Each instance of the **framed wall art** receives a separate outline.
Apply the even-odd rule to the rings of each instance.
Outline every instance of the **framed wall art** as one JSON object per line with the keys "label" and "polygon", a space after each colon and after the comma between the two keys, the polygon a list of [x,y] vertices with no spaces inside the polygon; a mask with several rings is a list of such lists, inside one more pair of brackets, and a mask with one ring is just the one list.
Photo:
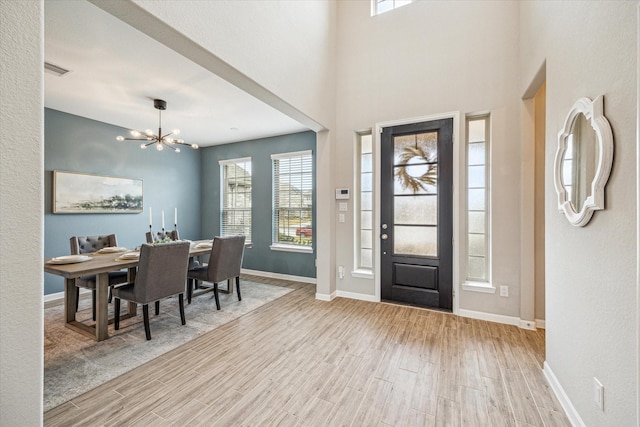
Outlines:
{"label": "framed wall art", "polygon": [[134,179],[55,170],[53,174],[53,213],[57,214],[100,213],[141,213],[143,209],[143,181],[139,179]]}

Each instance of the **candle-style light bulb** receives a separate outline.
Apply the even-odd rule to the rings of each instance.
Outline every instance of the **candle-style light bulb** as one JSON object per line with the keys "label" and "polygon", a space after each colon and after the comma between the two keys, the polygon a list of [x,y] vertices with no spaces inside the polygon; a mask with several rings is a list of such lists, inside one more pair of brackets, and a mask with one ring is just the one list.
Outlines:
{"label": "candle-style light bulb", "polygon": [[147,147],[147,145],[143,143],[143,144],[140,145],[141,150],[142,149],[146,149]]}
{"label": "candle-style light bulb", "polygon": [[156,147],[158,151],[162,151],[163,149],[163,147],[161,143],[158,143]]}
{"label": "candle-style light bulb", "polygon": [[141,135],[140,132],[136,131],[137,130],[133,130],[129,133],[131,133],[131,135],[135,137],[139,137]]}
{"label": "candle-style light bulb", "polygon": [[122,136],[117,136],[116,140],[119,141],[124,141],[125,138]]}
{"label": "candle-style light bulb", "polygon": [[180,130],[179,129],[175,129],[171,132],[175,135],[176,135],[180,134]]}
{"label": "candle-style light bulb", "polygon": [[198,144],[191,144],[191,146],[193,149],[197,149],[199,148]]}

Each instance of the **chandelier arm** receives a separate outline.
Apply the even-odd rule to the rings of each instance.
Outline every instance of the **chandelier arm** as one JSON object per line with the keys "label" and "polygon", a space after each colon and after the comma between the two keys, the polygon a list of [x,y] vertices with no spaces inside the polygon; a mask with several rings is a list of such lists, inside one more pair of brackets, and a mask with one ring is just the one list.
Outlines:
{"label": "chandelier arm", "polygon": [[177,148],[172,146],[173,144],[162,143],[162,145],[163,145],[170,148],[171,149],[175,152],[179,152],[179,150]]}

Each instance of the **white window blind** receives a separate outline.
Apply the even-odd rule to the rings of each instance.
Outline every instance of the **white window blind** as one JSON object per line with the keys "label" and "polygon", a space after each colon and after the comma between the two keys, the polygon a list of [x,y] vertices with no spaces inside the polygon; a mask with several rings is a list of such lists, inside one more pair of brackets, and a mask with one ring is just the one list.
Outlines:
{"label": "white window blind", "polygon": [[273,169],[273,243],[280,244],[311,247],[313,241],[314,233],[314,227],[312,219],[313,199],[313,159],[311,150],[291,153],[275,154],[271,156]]}
{"label": "white window blind", "polygon": [[220,221],[221,227],[220,234],[224,236],[241,234],[246,236],[246,241],[251,242],[251,219],[252,197],[252,185],[251,158],[242,158],[240,159],[224,160],[219,162],[221,170],[221,214]]}

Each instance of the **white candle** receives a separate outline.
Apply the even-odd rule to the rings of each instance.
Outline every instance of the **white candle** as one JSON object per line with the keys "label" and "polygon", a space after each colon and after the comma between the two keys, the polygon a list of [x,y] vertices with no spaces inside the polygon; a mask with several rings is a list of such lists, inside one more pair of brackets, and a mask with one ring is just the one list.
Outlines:
{"label": "white candle", "polygon": [[162,228],[164,231],[165,227],[165,222],[164,211],[161,212],[162,222]]}
{"label": "white candle", "polygon": [[174,225],[177,226],[177,206],[174,210]]}
{"label": "white candle", "polygon": [[149,211],[149,225],[151,229],[152,226],[152,209],[150,206]]}

